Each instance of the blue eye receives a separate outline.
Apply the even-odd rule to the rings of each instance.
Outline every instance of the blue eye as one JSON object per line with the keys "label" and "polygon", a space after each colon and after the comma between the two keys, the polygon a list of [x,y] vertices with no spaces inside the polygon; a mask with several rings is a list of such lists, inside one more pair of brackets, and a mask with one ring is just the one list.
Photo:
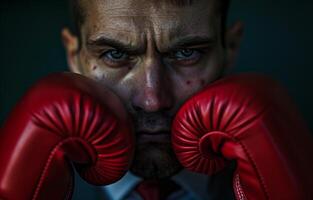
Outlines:
{"label": "blue eye", "polygon": [[199,52],[196,51],[192,49],[182,49],[180,50],[179,50],[174,53],[174,57],[178,60],[184,60],[195,59],[199,56]]}
{"label": "blue eye", "polygon": [[117,50],[113,49],[115,50],[109,50],[105,52],[102,56],[106,59],[113,62],[117,62],[126,60],[128,57],[129,56],[125,53],[121,51]]}

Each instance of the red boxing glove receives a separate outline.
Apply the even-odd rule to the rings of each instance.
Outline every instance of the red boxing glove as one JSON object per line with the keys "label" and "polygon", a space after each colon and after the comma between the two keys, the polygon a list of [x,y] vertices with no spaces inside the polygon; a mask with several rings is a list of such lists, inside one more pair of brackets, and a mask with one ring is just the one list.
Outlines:
{"label": "red boxing glove", "polygon": [[118,98],[110,91],[102,87],[92,80],[77,74],[62,73],[48,76],[35,85],[23,98],[13,111],[1,131],[0,136],[0,199],[7,200],[53,200],[70,199],[73,191],[73,173],[70,161],[72,161],[79,174],[89,183],[97,185],[108,184],[118,180],[126,173],[132,158],[133,148],[132,128],[127,114]]}
{"label": "red boxing glove", "polygon": [[185,103],[178,113],[173,123],[172,132],[173,147],[182,165],[190,170],[210,175],[221,170],[232,160],[236,160],[237,165],[233,177],[233,188],[237,200],[254,199],[261,200],[265,199],[284,200],[313,200],[313,140],[307,128],[302,121],[295,107],[286,93],[277,83],[270,79],[259,75],[246,74],[228,77],[210,85]]}

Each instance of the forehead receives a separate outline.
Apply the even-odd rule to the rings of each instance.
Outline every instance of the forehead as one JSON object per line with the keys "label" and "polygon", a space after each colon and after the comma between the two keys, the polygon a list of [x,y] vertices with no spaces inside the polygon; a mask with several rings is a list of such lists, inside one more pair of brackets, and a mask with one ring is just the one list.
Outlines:
{"label": "forehead", "polygon": [[216,0],[196,0],[190,5],[177,5],[173,3],[168,3],[172,0],[164,0],[162,1],[152,0],[83,0],[81,5],[85,13],[85,18],[83,26],[83,31],[89,38],[94,39],[102,34],[109,35],[121,38],[128,39],[140,38],[148,35],[152,35],[155,37],[171,40],[180,36],[191,35],[195,34],[199,35],[212,36],[216,34],[217,30],[217,23],[219,18],[216,13]]}

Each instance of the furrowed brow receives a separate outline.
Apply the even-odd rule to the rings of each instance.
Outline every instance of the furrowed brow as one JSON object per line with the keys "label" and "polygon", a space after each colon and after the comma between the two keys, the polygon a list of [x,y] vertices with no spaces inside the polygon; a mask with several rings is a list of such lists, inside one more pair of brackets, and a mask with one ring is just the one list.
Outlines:
{"label": "furrowed brow", "polygon": [[180,48],[193,46],[202,45],[204,46],[205,45],[209,46],[215,44],[217,41],[217,37],[196,36],[195,36],[185,36],[187,37],[177,38],[168,45],[168,50],[174,50]]}
{"label": "furrowed brow", "polygon": [[90,49],[100,48],[102,47],[109,46],[119,50],[122,51],[130,53],[139,53],[143,51],[143,48],[137,47],[130,44],[124,43],[120,41],[113,38],[109,38],[104,36],[102,36],[98,38],[93,40],[94,39],[89,39],[87,42],[87,48]]}

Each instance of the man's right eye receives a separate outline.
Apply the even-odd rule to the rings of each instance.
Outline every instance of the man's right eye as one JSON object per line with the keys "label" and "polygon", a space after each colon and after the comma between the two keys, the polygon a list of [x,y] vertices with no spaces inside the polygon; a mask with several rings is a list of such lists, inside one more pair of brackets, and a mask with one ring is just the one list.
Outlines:
{"label": "man's right eye", "polygon": [[115,49],[111,49],[113,50],[109,50],[105,52],[100,56],[100,57],[105,60],[104,61],[112,63],[122,63],[128,60],[129,56],[125,52]]}

